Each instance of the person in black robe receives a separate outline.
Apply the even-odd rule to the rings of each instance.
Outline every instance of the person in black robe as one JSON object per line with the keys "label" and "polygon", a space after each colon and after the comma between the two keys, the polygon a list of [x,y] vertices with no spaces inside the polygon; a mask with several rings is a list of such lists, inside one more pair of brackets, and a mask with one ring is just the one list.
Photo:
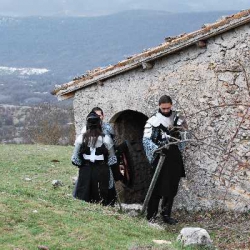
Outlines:
{"label": "person in black robe", "polygon": [[[119,170],[119,166],[117,162],[117,158],[118,157],[114,156],[110,160],[112,164],[112,167],[110,173],[110,181],[108,193],[108,204],[112,206],[114,206],[116,201],[117,201],[117,195],[115,187],[115,182],[121,179],[120,173]],[[104,119],[104,114],[103,110],[99,107],[94,107],[91,111],[91,112],[95,112],[100,118],[101,122],[101,128],[104,135],[108,135],[113,141],[115,145],[115,133],[111,124],[103,121]],[[76,140],[75,144],[79,141],[81,141],[83,134],[86,133],[87,127],[85,124],[81,130],[81,131]],[[73,195],[75,198],[76,196],[75,192],[76,190],[74,188]],[[74,186],[77,187],[77,185]]]}
{"label": "person in black robe", "polygon": [[80,137],[76,140],[75,145],[74,151],[72,157],[72,164],[77,166],[79,169],[78,181],[77,181],[74,192],[74,197],[88,202],[100,203],[104,205],[109,205],[109,188],[113,185],[113,181],[111,173],[111,168],[115,165],[117,161],[115,155],[113,142],[110,136],[103,133],[102,132],[100,115],[99,117],[95,112],[91,112],[87,117],[87,121],[86,132]]}
{"label": "person in black robe", "polygon": [[[167,148],[164,148],[162,153],[166,156],[160,173],[151,197],[148,204],[147,211],[147,220],[153,220],[157,216],[160,199],[162,199],[161,207],[162,207],[161,215],[164,222],[171,224],[177,223],[177,220],[171,218],[171,215],[174,198],[177,194],[180,178],[185,176],[185,172],[180,148],[183,148],[183,145],[175,145],[171,145]],[[159,101],[159,111],[147,120],[144,131],[143,144],[146,155],[152,167],[152,172],[154,172],[158,163],[160,155],[155,152],[158,148],[166,144],[176,141],[174,138],[180,139],[180,131],[187,129],[187,125],[183,117],[179,116],[177,112],[172,110],[172,101],[169,96],[163,95]]]}

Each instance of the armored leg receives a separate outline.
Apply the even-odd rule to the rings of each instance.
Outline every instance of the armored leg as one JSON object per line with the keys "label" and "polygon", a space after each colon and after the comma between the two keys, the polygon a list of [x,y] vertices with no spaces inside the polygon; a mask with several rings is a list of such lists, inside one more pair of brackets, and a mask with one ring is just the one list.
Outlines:
{"label": "armored leg", "polygon": [[162,211],[161,213],[163,221],[166,223],[173,225],[179,222],[175,219],[171,218],[172,207],[173,205],[174,198],[163,197],[162,203],[161,208],[162,206]]}

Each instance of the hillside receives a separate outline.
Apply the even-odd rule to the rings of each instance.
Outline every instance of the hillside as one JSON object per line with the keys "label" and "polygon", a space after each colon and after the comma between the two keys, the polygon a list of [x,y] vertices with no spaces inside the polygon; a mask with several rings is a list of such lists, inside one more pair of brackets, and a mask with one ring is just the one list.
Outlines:
{"label": "hillside", "polygon": [[[152,228],[147,225],[146,221],[138,218],[132,218],[124,214],[120,214],[116,208],[104,208],[98,205],[92,205],[73,199],[71,195],[73,187],[72,181],[72,177],[77,174],[77,168],[70,164],[70,157],[73,149],[72,147],[40,146],[6,146],[0,145],[0,179],[1,183],[0,192],[0,206],[1,210],[0,223],[0,249],[6,250],[11,249],[38,249],[39,245],[47,246],[50,249],[70,250],[77,249],[131,249],[138,246],[152,246],[152,240],[156,239],[175,240],[175,234]],[[53,179],[62,181],[63,185],[54,189],[51,183]],[[171,249],[182,249],[175,244]]]}
{"label": "hillside", "polygon": [[0,17],[0,104],[30,105],[40,103],[46,101],[56,101],[56,98],[51,96],[50,92],[54,87],[55,84],[60,84],[68,81],[90,69],[106,66],[117,62],[132,54],[141,52],[144,49],[156,46],[164,41],[165,37],[178,35],[185,32],[190,32],[198,29],[205,23],[215,22],[220,16],[231,14],[236,11],[192,13],[172,13],[161,11],[140,11],[127,11],[112,15],[95,17],[28,17],[22,18],[4,17]]}
{"label": "hillside", "polygon": [[[163,225],[164,231],[151,226],[141,217],[131,217],[126,214],[119,213],[117,208],[105,208],[98,205],[89,204],[72,198],[73,183],[71,178],[77,175],[77,168],[71,164],[70,159],[73,150],[72,146],[16,145],[0,145],[0,207],[1,211],[0,220],[0,249],[6,250],[21,249],[29,250],[37,249],[41,245],[46,246],[51,250],[58,249],[63,250],[86,249],[128,249],[132,250],[147,249],[183,249],[190,250],[198,248],[185,248],[176,242],[176,238],[181,229],[186,226],[202,227],[207,229],[218,249],[238,250],[249,249],[250,245],[249,237],[250,227],[250,213],[241,214],[225,213],[218,211],[202,211],[195,213],[184,211],[174,211],[174,216],[181,222],[174,226]],[[158,246],[153,243],[154,239],[172,241],[169,245]],[[60,180],[63,185],[55,188],[51,185],[53,180]]]}

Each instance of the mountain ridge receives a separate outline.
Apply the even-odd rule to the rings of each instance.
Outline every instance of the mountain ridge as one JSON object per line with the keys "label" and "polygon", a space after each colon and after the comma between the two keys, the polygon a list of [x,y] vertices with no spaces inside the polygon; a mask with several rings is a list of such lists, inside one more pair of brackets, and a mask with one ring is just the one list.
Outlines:
{"label": "mountain ridge", "polygon": [[8,17],[0,17],[0,67],[19,68],[36,68],[49,70],[46,74],[28,76],[17,74],[0,76],[0,103],[23,105],[30,105],[45,101],[56,101],[55,97],[47,95],[35,94],[38,92],[49,92],[55,85],[70,81],[76,76],[82,75],[88,70],[100,67],[104,67],[118,62],[131,55],[139,53],[145,49],[154,47],[163,42],[165,37],[178,35],[182,33],[188,33],[200,29],[203,24],[214,22],[222,16],[233,14],[233,11],[215,12],[191,13],[183,13],[179,14],[163,11],[134,10],[130,11],[125,11],[106,16],[92,17],[24,17],[18,18]]}

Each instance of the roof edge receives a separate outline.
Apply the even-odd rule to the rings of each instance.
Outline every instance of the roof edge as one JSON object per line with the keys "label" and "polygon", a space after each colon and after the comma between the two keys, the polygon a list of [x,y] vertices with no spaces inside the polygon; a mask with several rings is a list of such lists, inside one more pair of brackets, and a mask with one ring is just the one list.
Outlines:
{"label": "roof edge", "polygon": [[98,82],[103,81],[116,75],[118,75],[134,69],[141,66],[142,63],[147,62],[153,61],[167,55],[172,54],[183,49],[188,47],[196,43],[201,40],[206,40],[214,36],[224,33],[229,30],[236,28],[250,22],[250,10],[247,10],[226,18],[221,21],[205,27],[197,31],[187,34],[182,35],[175,39],[170,42],[166,42],[145,52],[143,52],[130,58],[117,63],[101,70],[95,70],[85,77],[81,79],[69,82],[55,89],[51,94],[57,95],[58,99],[67,99],[73,97],[75,92],[80,89],[87,87]]}

